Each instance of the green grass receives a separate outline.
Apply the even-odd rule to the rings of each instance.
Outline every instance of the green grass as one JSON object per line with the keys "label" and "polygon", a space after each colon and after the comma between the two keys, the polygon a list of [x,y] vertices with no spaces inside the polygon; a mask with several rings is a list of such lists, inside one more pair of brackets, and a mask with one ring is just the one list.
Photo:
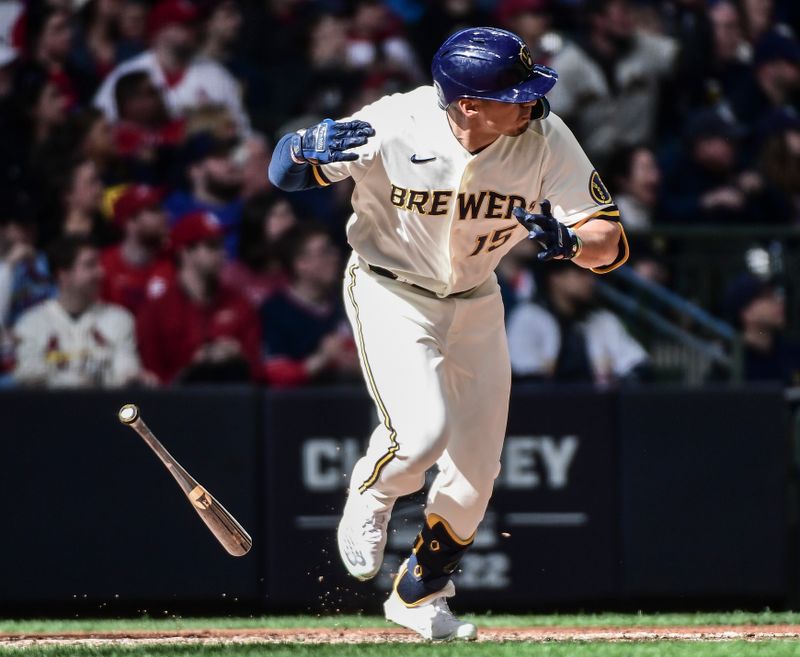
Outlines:
{"label": "green grass", "polygon": [[381,657],[402,655],[402,657],[478,657],[665,657],[797,657],[799,645],[795,642],[773,641],[762,643],[732,642],[716,643],[672,642],[615,644],[573,643],[530,644],[514,643],[493,644],[416,644],[399,646],[395,644],[315,645],[300,644],[278,645],[200,646],[166,646],[129,648],[115,647],[90,648],[38,646],[32,650],[22,649],[0,649],[0,655],[22,657],[126,657]]}
{"label": "green grass", "polygon": [[[156,631],[226,628],[238,629],[265,628],[328,627],[332,628],[387,627],[387,623],[381,618],[374,616],[277,616],[205,618],[201,617],[179,617],[167,615],[162,617],[150,616],[136,618],[104,619],[83,618],[63,619],[28,619],[22,620],[0,619],[0,632],[20,633],[99,632],[131,630]],[[482,627],[574,626],[579,627],[620,626],[657,626],[726,624],[737,625],[800,624],[800,613],[763,611],[757,612],[704,613],[690,614],[630,614],[496,615],[464,616]]]}
{"label": "green grass", "polygon": [[[800,654],[800,642],[774,640],[754,643],[672,641],[629,643],[579,642],[468,644],[361,644],[347,645],[291,643],[281,644],[213,645],[188,644],[124,646],[32,646],[28,648],[4,648],[0,643],[0,657],[326,657],[528,657],[794,657]],[[170,616],[160,618],[0,620],[0,632],[17,633],[99,632],[136,630],[161,631],[224,628],[294,628],[311,627],[352,628],[361,627],[380,628],[389,625],[377,616],[276,616],[211,618]],[[677,614],[515,615],[486,615],[469,617],[483,627],[575,626],[580,627],[616,626],[727,625],[752,624],[800,624],[800,613],[757,612]]]}

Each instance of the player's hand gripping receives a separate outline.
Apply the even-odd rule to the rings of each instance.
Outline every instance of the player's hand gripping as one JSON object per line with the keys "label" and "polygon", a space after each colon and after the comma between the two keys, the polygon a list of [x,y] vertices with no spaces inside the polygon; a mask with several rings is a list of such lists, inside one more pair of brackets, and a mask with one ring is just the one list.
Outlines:
{"label": "player's hand gripping", "polygon": [[538,253],[537,257],[541,262],[553,259],[573,259],[581,252],[581,241],[574,231],[560,222],[552,216],[550,202],[546,199],[541,202],[541,214],[527,213],[523,207],[514,207],[513,216],[529,231],[529,239],[537,241],[543,250]]}
{"label": "player's hand gripping", "polygon": [[368,138],[376,133],[369,123],[358,120],[346,122],[336,122],[330,119],[325,119],[320,123],[307,129],[302,134],[298,133],[292,136],[290,144],[292,159],[298,163],[326,164],[332,162],[357,160],[358,155],[348,150],[365,144]]}

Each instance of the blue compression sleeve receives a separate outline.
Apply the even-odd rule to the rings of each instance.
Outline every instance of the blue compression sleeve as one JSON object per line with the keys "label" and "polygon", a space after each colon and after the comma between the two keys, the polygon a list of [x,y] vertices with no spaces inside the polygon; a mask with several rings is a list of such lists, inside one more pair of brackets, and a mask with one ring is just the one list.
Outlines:
{"label": "blue compression sleeve", "polygon": [[316,180],[309,164],[297,164],[292,160],[290,152],[290,142],[293,132],[283,136],[275,147],[269,167],[268,176],[273,185],[285,191],[297,191],[320,186]]}

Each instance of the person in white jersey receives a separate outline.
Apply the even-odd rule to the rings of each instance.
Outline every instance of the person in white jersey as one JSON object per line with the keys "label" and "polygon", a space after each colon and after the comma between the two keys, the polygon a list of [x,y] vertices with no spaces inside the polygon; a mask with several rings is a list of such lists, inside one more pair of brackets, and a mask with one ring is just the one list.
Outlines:
{"label": "person in white jersey", "polygon": [[557,81],[556,71],[533,63],[528,49],[516,34],[493,28],[469,28],[452,35],[437,52],[432,63],[433,85],[382,98],[342,121],[327,120],[302,132],[286,134],[278,143],[268,173],[274,185],[289,191],[327,185],[351,176],[355,182],[347,239],[353,250],[344,281],[345,302],[358,347],[363,374],[382,421],[371,436],[366,454],[355,465],[338,534],[340,554],[350,574],[365,581],[378,573],[382,562],[390,513],[397,499],[422,488],[426,471],[435,464],[439,469],[428,495],[425,522],[408,558],[401,566],[384,609],[386,618],[433,640],[475,639],[476,626],[456,619],[445,601],[456,593],[451,577],[472,541],[485,512],[499,468],[506,425],[511,376],[501,297],[494,270],[502,256],[527,237],[540,243],[539,259],[563,258],[602,274],[624,263],[629,252],[618,211],[596,171],[563,121],[550,112],[545,95]]}

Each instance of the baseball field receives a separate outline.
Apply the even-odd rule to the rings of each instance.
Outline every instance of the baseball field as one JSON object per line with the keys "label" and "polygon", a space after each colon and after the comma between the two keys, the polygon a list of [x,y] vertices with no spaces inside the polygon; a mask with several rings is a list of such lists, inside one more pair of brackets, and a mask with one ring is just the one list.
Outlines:
{"label": "baseball field", "polygon": [[538,615],[487,615],[470,617],[482,628],[477,643],[431,644],[374,616],[274,616],[231,618],[187,618],[169,615],[122,619],[84,619],[0,620],[0,654],[24,657],[140,657],[180,656],[207,657],[306,656],[336,657],[419,655],[430,657],[455,655],[565,657],[662,657],[706,657],[795,656],[800,654],[800,614],[765,612],[757,613]]}

